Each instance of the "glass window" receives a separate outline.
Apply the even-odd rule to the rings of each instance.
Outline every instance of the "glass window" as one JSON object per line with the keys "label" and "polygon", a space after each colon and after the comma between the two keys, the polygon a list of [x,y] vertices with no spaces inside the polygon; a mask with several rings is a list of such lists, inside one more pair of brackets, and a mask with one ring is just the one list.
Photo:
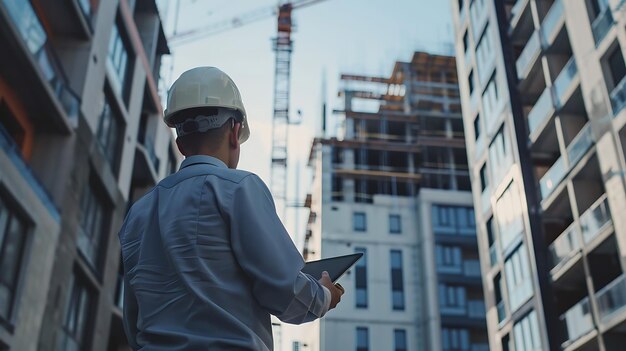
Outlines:
{"label": "glass window", "polygon": [[354,213],[353,214],[353,230],[356,231],[363,232],[367,230],[366,218],[366,214],[362,212],[356,212]]}
{"label": "glass window", "polygon": [[463,308],[463,313],[465,313],[466,299],[466,289],[462,286],[454,286],[443,284],[439,284],[438,288],[439,290],[439,303],[441,308],[452,307]]}
{"label": "glass window", "polygon": [[292,351],[300,351],[300,342],[296,341],[293,341],[292,346]]}
{"label": "glass window", "polygon": [[403,270],[402,259],[402,251],[398,250],[390,250],[391,272],[392,301],[392,310],[404,310],[405,306],[404,301]]}
{"label": "glass window", "polygon": [[127,104],[128,103],[131,83],[133,57],[130,43],[124,30],[123,22],[119,16],[118,16],[112,30],[109,46],[108,61],[114,73],[114,88],[121,94]]}
{"label": "glass window", "polygon": [[509,246],[518,240],[524,230],[522,202],[520,192],[516,183],[512,181],[500,198],[496,201],[496,211],[495,216],[498,226],[498,230],[500,234],[500,242],[503,250],[506,251]]}
{"label": "glass window", "polygon": [[7,203],[0,198],[0,319],[5,320],[10,322],[13,314],[13,307],[20,275],[21,262],[24,253],[26,238],[26,222],[15,211],[9,208]]}
{"label": "glass window", "polygon": [[389,216],[389,227],[390,233],[397,234],[401,233],[401,216],[392,214],[390,215]]}
{"label": "glass window", "polygon": [[356,351],[368,351],[369,349],[369,337],[368,328],[364,327],[357,327],[356,330]]}
{"label": "glass window", "polygon": [[474,73],[475,72],[471,71],[468,78],[469,90],[469,94],[471,95],[473,93],[474,89]]}
{"label": "glass window", "polygon": [[397,351],[407,351],[407,345],[406,330],[402,329],[395,329],[394,332],[394,350]]}
{"label": "glass window", "polygon": [[468,31],[466,31],[463,37],[464,52],[468,52],[467,51],[469,48],[469,35]]}
{"label": "glass window", "polygon": [[502,126],[489,147],[489,156],[491,172],[493,183],[497,185],[510,169],[513,164],[513,159],[508,140],[508,135]]}
{"label": "glass window", "polygon": [[499,101],[498,91],[497,84],[497,75],[495,72],[491,77],[484,92],[482,96],[483,114],[486,118],[486,122],[487,130],[491,130],[496,121],[498,116],[498,112],[497,108]]}
{"label": "glass window", "polygon": [[469,335],[469,330],[460,328],[447,328],[443,327],[442,330],[442,347],[443,351],[450,351],[469,350],[470,346]]}
{"label": "glass window", "polygon": [[480,135],[481,131],[480,122],[480,115],[476,115],[478,116],[476,117],[473,124],[474,126],[475,139],[478,139]]}
{"label": "glass window", "polygon": [[626,65],[623,58],[621,49],[619,45],[618,45],[612,54],[609,56],[608,61],[609,66],[612,80],[613,80],[613,85],[616,86],[619,84],[626,75]]}
{"label": "glass window", "polygon": [[104,93],[104,105],[101,114],[97,134],[97,139],[101,148],[111,167],[116,172],[118,165],[118,156],[124,140],[123,135],[123,131],[121,119],[112,104],[113,98],[107,89],[105,89],[106,93]]}
{"label": "glass window", "polygon": [[520,245],[516,251],[505,261],[505,276],[509,298],[510,312],[514,311],[533,295],[533,291],[532,278],[530,272],[530,268],[527,253],[524,245]]}
{"label": "glass window", "polygon": [[490,64],[494,59],[495,55],[493,55],[493,41],[489,23],[488,23],[485,28],[478,43],[476,52],[478,71],[481,83],[484,83],[484,78],[488,78]]}
{"label": "glass window", "polygon": [[536,312],[532,311],[514,325],[513,329],[515,338],[515,351],[537,351],[542,350],[542,347],[539,332],[537,317]]}
{"label": "glass window", "polygon": [[481,191],[485,191],[487,188],[489,184],[488,182],[488,178],[486,172],[486,163],[481,167],[480,172],[480,177],[481,187]]}
{"label": "glass window", "polygon": [[92,297],[87,287],[74,275],[70,285],[69,294],[65,308],[65,318],[61,329],[61,333],[57,347],[57,351],[70,350],[81,350],[87,348],[87,330],[89,329],[90,317],[90,312],[92,301]]}
{"label": "glass window", "polygon": [[364,254],[362,258],[356,263],[355,268],[355,283],[356,305],[357,308],[367,308],[368,304],[367,287],[367,252],[365,248],[355,248],[355,252]]}
{"label": "glass window", "polygon": [[81,199],[81,207],[82,211],[77,246],[81,253],[93,268],[98,269],[98,261],[103,234],[107,227],[107,211],[106,206],[102,200],[98,191],[90,180],[88,186],[84,187]]}
{"label": "glass window", "polygon": [[439,270],[439,268],[454,268],[461,269],[462,257],[461,248],[457,246],[436,245],[435,249],[437,266]]}

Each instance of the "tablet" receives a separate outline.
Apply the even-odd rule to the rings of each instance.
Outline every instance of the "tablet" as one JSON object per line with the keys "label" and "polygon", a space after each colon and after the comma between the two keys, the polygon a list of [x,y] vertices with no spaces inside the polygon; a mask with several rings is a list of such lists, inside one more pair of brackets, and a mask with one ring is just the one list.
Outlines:
{"label": "tablet", "polygon": [[302,272],[310,275],[317,279],[320,279],[323,271],[327,271],[333,283],[337,280],[350,268],[363,256],[363,253],[357,253],[348,255],[334,257],[320,260],[307,262],[302,270]]}

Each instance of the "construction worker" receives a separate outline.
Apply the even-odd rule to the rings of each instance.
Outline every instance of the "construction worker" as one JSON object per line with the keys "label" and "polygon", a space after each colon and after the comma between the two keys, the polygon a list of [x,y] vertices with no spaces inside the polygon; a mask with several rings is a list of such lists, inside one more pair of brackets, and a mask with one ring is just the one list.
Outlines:
{"label": "construction worker", "polygon": [[166,125],[176,128],[178,149],[186,156],[178,172],[166,178],[132,206],[119,233],[124,267],[124,327],[131,348],[145,350],[273,350],[270,313],[287,323],[298,324],[321,318],[340,301],[344,289],[333,285],[327,273],[319,280],[301,272],[304,262],[277,215],[271,194],[260,178],[253,173],[237,170],[241,144],[249,138],[250,130],[239,90],[229,76],[215,67],[200,67],[184,72],[170,89],[164,117]]}

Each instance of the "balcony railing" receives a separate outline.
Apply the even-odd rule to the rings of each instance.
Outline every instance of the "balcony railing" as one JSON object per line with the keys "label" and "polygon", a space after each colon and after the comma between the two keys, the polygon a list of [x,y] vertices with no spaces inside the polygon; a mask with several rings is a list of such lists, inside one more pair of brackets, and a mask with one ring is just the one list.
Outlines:
{"label": "balcony railing", "polygon": [[467,310],[468,316],[471,318],[485,318],[486,314],[486,310],[484,301],[482,300],[470,300],[468,301]]}
{"label": "balcony railing", "polygon": [[605,226],[612,222],[610,211],[608,205],[607,195],[604,194],[587,210],[580,216],[580,221],[582,229],[583,238],[586,244],[589,242],[598,235]]}
{"label": "balcony railing", "polygon": [[491,199],[491,190],[488,186],[481,194],[481,209],[483,213],[488,211],[487,210],[491,207],[490,197]]}
{"label": "balcony railing", "polygon": [[6,0],[2,0],[13,23],[17,28],[22,39],[36,62],[41,73],[49,83],[52,90],[63,107],[71,124],[77,126],[79,108],[80,102],[77,96],[68,86],[68,81],[52,47],[49,43],[44,29],[29,1]]}
{"label": "balcony railing", "polygon": [[551,38],[554,36],[554,32],[559,21],[563,16],[563,5],[561,0],[556,0],[553,4],[543,20],[541,28],[542,36],[545,43],[549,43]]}
{"label": "balcony railing", "polygon": [[575,137],[567,148],[567,153],[570,165],[572,166],[578,163],[593,144],[594,142],[592,130],[590,124],[583,127],[576,137]]}
{"label": "balcony railing", "polygon": [[472,344],[470,347],[470,351],[489,351],[489,345],[487,344]]}
{"label": "balcony railing", "polygon": [[[32,170],[26,163],[22,157],[22,153],[2,124],[0,124],[0,149],[4,151],[17,170],[23,180],[28,183],[29,186],[39,199],[48,211],[51,216],[58,222],[60,221],[60,215],[59,210],[53,202],[51,197],[42,184],[37,178]],[[5,169],[1,172],[4,173]]]}
{"label": "balcony railing", "polygon": [[617,312],[623,310],[626,306],[626,275],[622,275],[616,279],[598,292],[596,296],[601,320],[604,322],[609,320]]}
{"label": "balcony railing", "polygon": [[565,94],[569,89],[578,72],[575,60],[573,55],[563,68],[555,80],[553,85],[555,90],[555,94],[557,99],[557,107],[562,108],[565,104]]}
{"label": "balcony railing", "polygon": [[539,127],[544,125],[545,121],[549,119],[552,115],[554,111],[554,106],[551,89],[549,86],[543,92],[531,110],[528,115],[528,123],[530,135],[534,135],[539,128]]}
{"label": "balcony railing", "polygon": [[465,260],[463,263],[463,269],[465,276],[470,277],[479,277],[481,276],[480,263],[478,260]]}
{"label": "balcony railing", "polygon": [[562,345],[563,349],[565,347],[589,332],[594,328],[594,325],[591,314],[589,301],[588,297],[582,300],[572,307],[560,317],[560,320],[565,323],[567,334],[567,340]]}
{"label": "balcony railing", "polygon": [[580,244],[578,240],[578,233],[577,226],[573,223],[562,233],[559,236],[549,247],[552,259],[552,268],[556,267],[567,261],[580,247]]}
{"label": "balcony railing", "polygon": [[539,32],[535,31],[530,38],[516,62],[516,67],[519,80],[524,80],[527,76],[529,72],[530,68],[538,58],[541,50],[541,42]]}
{"label": "balcony railing", "polygon": [[607,6],[598,16],[592,23],[592,30],[594,39],[597,46],[607,34],[614,22],[613,19],[610,8]]}
{"label": "balcony railing", "polygon": [[540,180],[540,190],[542,199],[546,199],[554,190],[560,183],[564,178],[567,172],[567,170],[564,159],[561,155],[557,160],[551,167],[544,175]]}
{"label": "balcony railing", "polygon": [[506,310],[504,300],[501,300],[496,306],[498,318],[498,322],[500,323],[504,321],[506,317]]}
{"label": "balcony railing", "polygon": [[517,0],[514,6],[512,7],[510,17],[510,22],[512,27],[514,27],[517,23],[521,14],[522,13],[527,2],[526,0]]}
{"label": "balcony railing", "polygon": [[489,247],[490,256],[490,262],[492,267],[496,265],[498,263],[499,259],[499,255],[496,242]]}
{"label": "balcony railing", "polygon": [[610,95],[612,106],[614,117],[626,106],[626,76],[621,81],[613,90]]}

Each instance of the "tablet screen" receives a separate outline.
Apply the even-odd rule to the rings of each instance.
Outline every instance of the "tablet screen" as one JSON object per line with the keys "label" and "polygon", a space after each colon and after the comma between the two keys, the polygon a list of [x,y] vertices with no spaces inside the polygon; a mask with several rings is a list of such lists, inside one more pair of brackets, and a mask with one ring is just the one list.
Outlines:
{"label": "tablet screen", "polygon": [[353,254],[334,257],[320,260],[307,262],[302,270],[303,273],[309,274],[315,278],[320,279],[323,271],[327,271],[332,281],[335,282],[351,267],[363,256],[363,253],[357,253]]}

